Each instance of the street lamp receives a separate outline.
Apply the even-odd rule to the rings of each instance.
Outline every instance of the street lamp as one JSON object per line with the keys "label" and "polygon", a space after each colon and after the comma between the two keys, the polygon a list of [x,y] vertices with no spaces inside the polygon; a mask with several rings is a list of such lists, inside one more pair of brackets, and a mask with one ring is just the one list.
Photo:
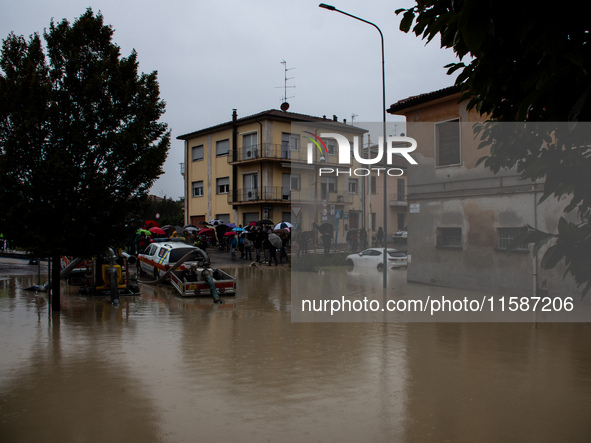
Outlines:
{"label": "street lamp", "polygon": [[[322,3],[318,6],[331,11],[335,11],[370,25],[377,29],[380,35],[381,43],[382,76],[382,88],[383,102],[382,106],[383,128],[383,143],[387,144],[386,133],[386,105],[385,82],[385,68],[384,45],[384,40],[382,32],[378,26],[373,23],[338,9],[333,6]],[[383,198],[384,212],[383,222],[384,226],[384,240],[383,263],[383,288],[387,289],[387,258],[387,206],[387,174],[384,172],[384,180],[383,189],[384,194]]]}

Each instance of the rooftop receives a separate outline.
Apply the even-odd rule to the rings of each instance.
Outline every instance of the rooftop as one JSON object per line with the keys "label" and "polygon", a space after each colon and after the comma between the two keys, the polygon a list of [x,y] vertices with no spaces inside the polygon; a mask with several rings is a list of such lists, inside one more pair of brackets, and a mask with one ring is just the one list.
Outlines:
{"label": "rooftop", "polygon": [[455,85],[446,88],[431,92],[409,97],[401,100],[391,105],[387,112],[391,114],[396,114],[404,110],[429,102],[431,102],[440,98],[444,98],[457,93],[461,92],[461,87]]}
{"label": "rooftop", "polygon": [[331,120],[325,116],[321,117],[272,109],[244,117],[238,118],[223,123],[182,135],[178,136],[177,139],[182,140],[187,140],[196,136],[218,131],[230,127],[234,124],[243,124],[266,119],[291,122],[311,122],[328,123],[339,126],[348,131],[357,131],[361,133],[367,132],[366,130],[346,123],[337,121],[335,115]]}

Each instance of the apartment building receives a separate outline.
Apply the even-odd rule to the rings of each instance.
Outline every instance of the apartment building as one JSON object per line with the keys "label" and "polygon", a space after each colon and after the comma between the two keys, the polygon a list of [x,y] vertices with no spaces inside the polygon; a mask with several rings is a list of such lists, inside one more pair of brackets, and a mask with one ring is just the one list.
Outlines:
{"label": "apartment building", "polygon": [[[187,225],[217,219],[245,226],[251,222],[268,219],[276,223],[287,221],[302,230],[311,230],[312,224],[329,223],[340,227],[339,238],[344,239],[346,229],[364,226],[364,189],[362,177],[346,173],[346,168],[339,169],[336,141],[326,138],[321,147],[316,145],[322,132],[343,134],[349,139],[352,147],[355,136],[362,140],[366,131],[333,118],[318,117],[278,110],[270,110],[239,118],[235,109],[230,121],[176,137],[184,141],[185,159],[183,170],[185,181],[185,215]],[[349,169],[355,169],[354,163]]]}

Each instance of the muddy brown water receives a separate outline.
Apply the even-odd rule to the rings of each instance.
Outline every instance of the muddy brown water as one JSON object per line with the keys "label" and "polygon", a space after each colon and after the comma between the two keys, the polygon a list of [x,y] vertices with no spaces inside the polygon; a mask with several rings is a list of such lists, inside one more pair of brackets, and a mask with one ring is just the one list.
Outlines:
{"label": "muddy brown water", "polygon": [[240,284],[237,297],[222,297],[226,304],[214,306],[209,298],[178,298],[170,286],[142,286],[141,295],[122,297],[121,306],[112,306],[108,297],[78,297],[76,287],[63,286],[62,311],[51,314],[46,295],[23,290],[37,283],[37,275],[0,275],[0,441],[5,442],[313,442],[588,442],[591,438],[591,328],[589,324],[453,323],[291,323],[290,271],[286,268],[257,269],[245,267],[232,269]]}

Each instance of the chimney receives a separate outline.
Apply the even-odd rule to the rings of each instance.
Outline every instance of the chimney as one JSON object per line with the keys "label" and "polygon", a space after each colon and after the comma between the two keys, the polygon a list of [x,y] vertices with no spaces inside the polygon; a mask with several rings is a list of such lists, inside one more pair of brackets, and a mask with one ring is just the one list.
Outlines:
{"label": "chimney", "polygon": [[233,109],[232,117],[232,121],[235,122],[237,119],[237,109]]}
{"label": "chimney", "polygon": [[338,120],[337,116],[335,115],[333,115],[333,121],[337,122]]}

